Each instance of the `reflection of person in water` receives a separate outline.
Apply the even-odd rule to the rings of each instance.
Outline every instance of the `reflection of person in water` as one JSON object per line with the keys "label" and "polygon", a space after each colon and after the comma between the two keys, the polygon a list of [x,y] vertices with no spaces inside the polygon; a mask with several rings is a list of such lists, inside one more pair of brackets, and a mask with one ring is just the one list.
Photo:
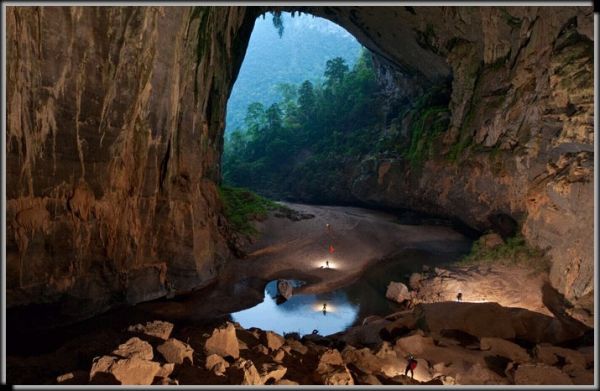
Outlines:
{"label": "reflection of person in water", "polygon": [[326,311],[327,305],[325,302],[323,305],[323,307],[322,311],[325,316],[327,311],[327,309]]}

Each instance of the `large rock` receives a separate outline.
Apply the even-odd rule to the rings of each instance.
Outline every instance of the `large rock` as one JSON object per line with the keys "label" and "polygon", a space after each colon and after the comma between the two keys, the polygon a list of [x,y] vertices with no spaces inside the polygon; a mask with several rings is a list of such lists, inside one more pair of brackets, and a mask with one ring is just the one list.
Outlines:
{"label": "large rock", "polygon": [[224,357],[229,356],[235,359],[239,358],[239,343],[237,339],[236,332],[234,325],[228,322],[224,326],[213,330],[212,334],[205,342],[204,350],[207,355],[216,354]]}
{"label": "large rock", "polygon": [[420,304],[414,309],[418,327],[423,327],[432,332],[438,333],[444,330],[458,330],[477,337],[494,337],[504,339],[513,339],[517,338],[536,343],[542,342],[555,343],[563,342],[583,335],[584,329],[576,325],[564,323],[558,319],[523,309],[502,307],[496,303],[471,303],[444,302],[438,303]]}
{"label": "large rock", "polygon": [[285,280],[279,280],[278,279],[277,284],[278,293],[287,300],[288,299],[292,296],[293,292],[293,287],[289,281]]}
{"label": "large rock", "polygon": [[556,367],[550,366],[543,364],[522,364],[516,370],[514,376],[514,382],[518,385],[569,385],[573,384],[569,376]]}
{"label": "large rock", "polygon": [[287,368],[281,365],[269,363],[264,363],[260,366],[259,373],[261,380],[261,384],[266,384],[275,383],[282,379],[285,375],[287,371]]}
{"label": "large rock", "polygon": [[148,385],[152,384],[154,378],[160,369],[160,364],[156,362],[141,359],[137,357],[122,359],[112,356],[104,356],[94,359],[90,373],[90,384],[112,384],[135,385]]}
{"label": "large rock", "polygon": [[131,338],[123,344],[119,345],[117,349],[112,352],[112,354],[125,358],[139,358],[145,360],[153,360],[153,350],[151,345],[147,342],[143,341],[136,337]]}
{"label": "large rock", "polygon": [[480,340],[480,350],[489,351],[493,354],[508,358],[512,361],[519,363],[525,363],[531,361],[531,358],[525,349],[512,342],[497,338],[491,337],[482,337]]}
{"label": "large rock", "polygon": [[537,344],[535,347],[533,352],[537,360],[549,365],[555,365],[561,360],[568,364],[572,364],[579,367],[584,368],[586,367],[586,357],[580,352],[575,350],[554,346],[547,344]]}
{"label": "large rock", "polygon": [[169,339],[174,326],[173,324],[169,322],[156,320],[156,321],[147,322],[145,325],[138,324],[128,327],[129,332],[139,333],[158,338],[165,340]]}
{"label": "large rock", "polygon": [[182,364],[187,361],[192,365],[194,361],[193,354],[194,356],[194,351],[191,346],[185,343],[174,338],[171,338],[166,341],[157,347],[157,350],[163,357],[167,362],[177,364]]}
{"label": "large rock", "polygon": [[211,354],[206,357],[205,364],[206,369],[213,372],[218,375],[223,375],[228,367],[229,367],[229,363],[220,356],[216,354]]}
{"label": "large rock", "polygon": [[227,375],[229,378],[231,384],[242,385],[260,385],[264,384],[254,364],[251,360],[239,359],[227,369]]}
{"label": "large rock", "polygon": [[282,347],[286,340],[281,336],[271,331],[266,331],[261,335],[260,340],[270,351],[275,351]]}
{"label": "large rock", "polygon": [[410,300],[411,296],[408,289],[404,283],[398,282],[393,282],[393,281],[389,283],[386,292],[386,298],[397,302],[402,303],[407,300]]}

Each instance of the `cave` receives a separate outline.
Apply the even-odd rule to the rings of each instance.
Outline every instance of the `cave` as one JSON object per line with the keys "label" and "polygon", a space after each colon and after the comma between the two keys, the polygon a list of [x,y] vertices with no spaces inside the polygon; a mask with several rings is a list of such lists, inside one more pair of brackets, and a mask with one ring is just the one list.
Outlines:
{"label": "cave", "polygon": [[[593,11],[591,6],[532,7],[286,6],[229,7],[5,6],[6,21],[6,294],[9,384],[90,384],[297,384],[307,375],[294,359],[306,349],[312,378],[303,384],[593,384],[593,349],[588,338],[594,326],[594,170]],[[243,237],[232,228],[221,193],[226,104],[239,73],[257,17],[299,12],[324,18],[346,29],[369,51],[380,91],[385,98],[384,126],[404,136],[405,153],[370,153],[352,165],[329,199],[315,199],[297,189],[294,200],[369,208],[433,223],[435,235],[409,231],[347,235],[348,252],[368,258],[385,258],[384,252],[361,253],[362,240],[373,239],[391,253],[403,235],[413,241],[400,254],[417,259],[425,247],[444,250],[438,238],[443,230],[476,232],[480,248],[493,248],[499,240],[508,255],[523,250],[547,275],[539,308],[522,308],[529,294],[526,276],[507,273],[501,289],[488,284],[495,270],[466,268],[473,283],[465,284],[455,270],[426,260],[416,263],[414,286],[448,280],[456,282],[443,296],[425,295],[413,310],[365,318],[340,334],[275,335],[211,319],[208,312],[235,313],[258,303],[270,282],[288,278],[308,281],[307,293],[324,282],[311,273],[244,265]],[[286,232],[280,221],[309,226],[319,215],[312,209],[283,210],[273,232]],[[446,355],[479,367],[469,375],[429,364]],[[414,380],[402,371],[412,342],[420,345]],[[443,130],[426,121],[424,113],[432,105],[443,106]],[[349,301],[362,300],[365,285],[350,290]],[[139,360],[143,371],[127,370],[130,360]],[[232,304],[228,298],[240,289],[247,295]],[[321,274],[343,267],[334,259]],[[494,293],[482,300],[469,298],[487,290]],[[503,289],[516,300],[493,295]],[[466,241],[454,240],[457,255]],[[263,356],[285,357],[265,364]],[[363,224],[371,218],[353,210]],[[91,338],[98,338],[83,349],[80,345]],[[271,242],[261,250],[276,252]],[[327,309],[335,315],[336,301]],[[284,363],[288,376],[280,375]],[[218,289],[227,280],[226,292]]]}

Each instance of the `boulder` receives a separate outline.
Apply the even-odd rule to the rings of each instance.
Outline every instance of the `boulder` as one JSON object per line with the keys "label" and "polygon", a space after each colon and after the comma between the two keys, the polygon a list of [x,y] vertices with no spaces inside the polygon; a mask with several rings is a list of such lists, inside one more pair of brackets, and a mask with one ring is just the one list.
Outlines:
{"label": "boulder", "polygon": [[215,354],[212,354],[206,357],[205,366],[206,369],[220,376],[224,374],[226,370],[229,366],[228,362],[220,356]]}
{"label": "boulder", "polygon": [[191,346],[185,343],[174,338],[170,338],[162,344],[157,347],[157,351],[162,355],[167,362],[177,364],[182,364],[186,361],[189,361],[190,364],[193,364],[193,357],[194,351]]}
{"label": "boulder", "polygon": [[242,385],[263,385],[261,378],[254,364],[251,360],[246,360],[240,358],[230,366],[227,370],[227,374],[231,384]]}
{"label": "boulder", "polygon": [[353,385],[354,381],[348,369],[345,365],[342,356],[338,350],[334,349],[326,349],[319,355],[319,359],[315,375],[315,379],[318,383],[328,385]]}
{"label": "boulder", "polygon": [[143,334],[159,338],[163,340],[167,340],[170,336],[174,326],[173,324],[169,322],[156,320],[156,321],[147,322],[145,325],[139,324],[134,325],[129,327],[128,330],[130,332]]}
{"label": "boulder", "polygon": [[161,377],[168,378],[172,373],[174,369],[174,363],[166,363],[162,364],[159,370],[156,375],[157,377]]}
{"label": "boulder", "polygon": [[153,350],[151,345],[147,342],[140,339],[136,337],[131,338],[123,344],[119,345],[117,349],[112,352],[113,355],[119,356],[123,358],[132,358],[136,357],[145,360],[153,360]]}
{"label": "boulder", "polygon": [[291,283],[289,281],[285,280],[278,280],[277,285],[278,292],[281,296],[287,300],[288,299],[292,296],[293,291],[293,287]]}
{"label": "boulder", "polygon": [[267,331],[261,335],[260,338],[261,343],[267,347],[271,351],[276,351],[285,343],[285,339],[281,336],[271,331]]}
{"label": "boulder", "polygon": [[87,384],[89,380],[89,376],[88,372],[80,370],[69,372],[59,376],[56,378],[56,382],[61,385],[82,385]]}
{"label": "boulder", "polygon": [[354,385],[354,381],[347,367],[343,366],[335,366],[328,370],[319,374],[319,379],[321,384],[328,385]]}
{"label": "boulder", "polygon": [[273,361],[277,363],[282,363],[284,358],[286,354],[285,349],[284,351],[283,347],[279,349],[273,354]]}
{"label": "boulder", "polygon": [[160,364],[156,362],[141,359],[137,357],[121,359],[113,356],[104,356],[94,359],[90,373],[90,384],[112,384],[135,385],[150,385],[160,368]]}
{"label": "boulder", "polygon": [[538,344],[534,349],[534,354],[538,360],[548,365],[554,365],[558,363],[561,356],[566,363],[575,365],[584,369],[586,366],[586,357],[580,352],[575,350],[554,346],[547,344]]}
{"label": "boulder", "polygon": [[395,282],[391,281],[388,286],[385,297],[398,303],[401,303],[411,298],[409,291],[405,284],[399,282]]}
{"label": "boulder", "polygon": [[204,348],[206,355],[215,354],[225,357],[229,356],[235,359],[239,358],[239,344],[237,339],[235,327],[232,323],[227,322],[225,326],[214,329],[212,335],[206,340]]}
{"label": "boulder", "polygon": [[577,365],[572,364],[568,364],[560,369],[570,377],[572,382],[576,385],[590,385],[594,384],[594,373],[593,369],[588,370],[581,367]]}
{"label": "boulder", "polygon": [[514,383],[517,385],[569,385],[573,384],[569,376],[556,367],[543,364],[521,364],[516,370],[514,376]]}
{"label": "boulder", "polygon": [[479,242],[485,247],[483,248],[491,249],[495,248],[504,244],[504,241],[500,235],[496,233],[491,233],[483,235],[479,238]]}
{"label": "boulder", "polygon": [[531,361],[531,358],[525,349],[514,343],[499,338],[489,337],[482,337],[480,340],[480,350],[489,351],[494,354],[507,358],[514,362],[521,363],[525,363]]}
{"label": "boulder", "polygon": [[485,365],[478,362],[469,367],[463,366],[463,369],[456,371],[455,380],[456,384],[465,385],[486,385],[509,384],[509,381],[503,376],[499,375],[485,366]]}
{"label": "boulder", "polygon": [[269,381],[276,382],[282,379],[285,375],[287,371],[287,368],[281,365],[269,363],[263,363],[260,367],[259,373],[261,380],[261,384],[265,384]]}
{"label": "boulder", "polygon": [[307,353],[308,352],[308,348],[299,341],[294,339],[287,339],[283,348],[289,347],[291,353],[292,351],[303,355]]}
{"label": "boulder", "polygon": [[267,355],[269,354],[269,350],[264,345],[260,344],[256,345],[252,348],[252,351],[265,355]]}
{"label": "boulder", "polygon": [[412,289],[418,289],[423,278],[422,274],[420,273],[412,273],[409,279],[409,287]]}

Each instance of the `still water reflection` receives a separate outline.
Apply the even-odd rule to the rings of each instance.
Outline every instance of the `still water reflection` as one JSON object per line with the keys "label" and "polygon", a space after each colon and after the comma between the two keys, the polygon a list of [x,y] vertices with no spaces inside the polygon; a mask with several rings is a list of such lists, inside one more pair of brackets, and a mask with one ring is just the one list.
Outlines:
{"label": "still water reflection", "polygon": [[[303,294],[293,295],[289,300],[277,305],[277,281],[272,281],[266,284],[264,301],[254,307],[231,314],[233,320],[240,323],[245,328],[256,327],[266,330],[271,330],[281,334],[292,332],[297,332],[301,335],[309,334],[316,329],[322,335],[327,335],[343,330],[353,324],[358,314],[359,306],[350,302],[344,290],[338,290],[321,294]],[[296,286],[300,285],[301,281],[292,281]]]}
{"label": "still water reflection", "polygon": [[[277,281],[272,281],[266,284],[263,302],[251,308],[230,314],[232,319],[246,328],[255,327],[280,333],[298,332],[301,336],[309,333],[316,329],[322,336],[345,330],[370,315],[384,316],[402,309],[399,305],[385,298],[386,288],[390,281],[399,281],[407,283],[411,273],[421,271],[423,263],[432,266],[454,261],[467,252],[469,247],[465,247],[456,251],[441,255],[424,251],[408,250],[396,258],[376,264],[365,272],[361,278],[352,284],[324,294],[295,294],[287,301],[277,304]],[[297,286],[303,283],[299,281],[291,281]],[[326,304],[324,313],[322,304]]]}

